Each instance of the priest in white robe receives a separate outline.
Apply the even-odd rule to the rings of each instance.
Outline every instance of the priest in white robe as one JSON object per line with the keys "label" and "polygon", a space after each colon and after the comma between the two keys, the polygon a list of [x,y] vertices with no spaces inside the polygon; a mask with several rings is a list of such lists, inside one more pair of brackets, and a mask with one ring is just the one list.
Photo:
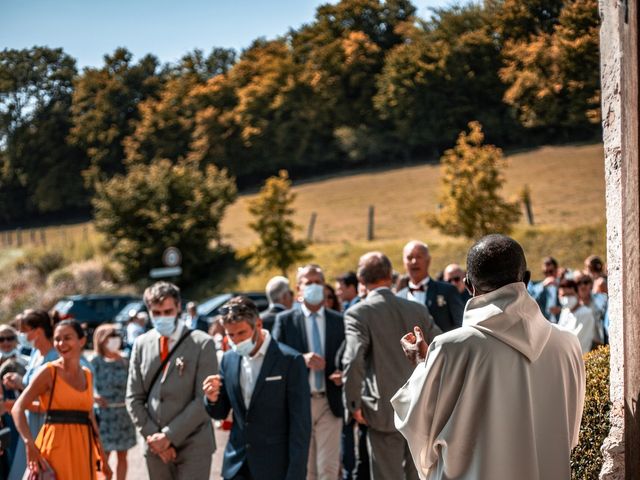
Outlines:
{"label": "priest in white robe", "polygon": [[526,480],[570,479],[570,450],[577,444],[585,391],[585,375],[581,347],[576,337],[548,322],[526,290],[526,261],[521,246],[509,237],[490,235],[479,240],[469,251],[467,263],[467,286],[474,296],[467,304],[462,327],[436,337],[428,348],[419,329],[403,337],[403,347],[409,357],[414,356],[418,364],[411,377],[392,399],[396,427],[406,438],[421,479]]}

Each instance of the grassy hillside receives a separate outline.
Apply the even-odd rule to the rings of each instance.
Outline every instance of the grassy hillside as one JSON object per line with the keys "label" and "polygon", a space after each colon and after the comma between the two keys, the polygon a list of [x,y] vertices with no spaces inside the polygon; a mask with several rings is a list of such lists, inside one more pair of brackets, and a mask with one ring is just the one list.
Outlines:
{"label": "grassy hillside", "polygon": [[[298,196],[295,205],[297,211],[295,220],[305,232],[312,212],[318,212],[314,238],[316,243],[355,242],[366,240],[368,205],[374,205],[376,212],[375,237],[380,240],[420,238],[428,242],[441,242],[447,239],[421,222],[420,217],[427,212],[433,212],[437,208],[440,171],[439,165],[420,165],[410,167],[367,173],[357,173],[331,177],[327,171],[328,178],[314,182],[298,185],[294,189]],[[526,183],[530,187],[536,225],[544,227],[590,225],[604,220],[604,157],[602,144],[580,146],[544,147],[510,156],[504,196],[515,197]],[[228,209],[222,228],[225,238],[236,247],[245,247],[255,242],[255,236],[247,225],[250,220],[246,205],[253,195],[242,197]]]}
{"label": "grassy hillside", "polygon": [[[324,267],[330,277],[355,267],[359,256],[369,250],[382,250],[390,256],[396,269],[401,270],[401,248],[407,241],[414,238],[426,241],[432,249],[434,274],[450,262],[464,263],[469,242],[445,236],[425,225],[420,217],[437,209],[440,170],[438,165],[418,165],[405,168],[335,175],[324,171],[318,180],[296,184],[296,222],[302,227],[299,235],[304,235],[312,212],[318,214],[313,244],[310,249],[313,259]],[[551,253],[567,266],[577,268],[590,253],[605,255],[605,213],[603,148],[601,144],[594,145],[547,147],[510,155],[504,196],[515,198],[526,183],[530,187],[536,226],[529,227],[522,221],[513,234],[525,247],[529,264],[536,279],[541,258]],[[187,294],[196,299],[227,288],[261,289],[273,272],[257,272],[249,270],[242,256],[257,239],[248,226],[250,219],[247,209],[248,201],[255,195],[243,195],[228,210],[222,225],[223,237],[238,250],[237,260],[216,273]],[[90,223],[72,226],[45,229],[47,248],[61,248],[68,257],[77,260],[90,258],[98,249],[99,238]],[[369,204],[376,208],[375,241],[366,242],[367,214]],[[13,246],[0,249],[0,268],[20,255],[13,238]],[[21,233],[25,242],[32,237],[30,230]],[[32,236],[39,241],[39,230]]]}

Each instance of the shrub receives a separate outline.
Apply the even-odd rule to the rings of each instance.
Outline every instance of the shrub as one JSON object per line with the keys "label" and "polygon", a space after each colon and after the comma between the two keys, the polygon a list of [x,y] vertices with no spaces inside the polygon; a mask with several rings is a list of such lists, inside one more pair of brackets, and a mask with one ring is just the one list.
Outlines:
{"label": "shrub", "polygon": [[609,415],[611,404],[609,394],[609,347],[605,346],[593,351],[585,355],[586,383],[584,410],[579,435],[579,443],[573,450],[571,459],[572,479],[597,479],[603,463],[602,454],[600,450],[602,444],[609,431],[610,424]]}
{"label": "shrub", "polygon": [[35,269],[44,279],[50,273],[63,267],[67,262],[63,253],[59,250],[41,249],[32,249],[25,252],[24,256],[17,260],[15,266],[17,270]]}

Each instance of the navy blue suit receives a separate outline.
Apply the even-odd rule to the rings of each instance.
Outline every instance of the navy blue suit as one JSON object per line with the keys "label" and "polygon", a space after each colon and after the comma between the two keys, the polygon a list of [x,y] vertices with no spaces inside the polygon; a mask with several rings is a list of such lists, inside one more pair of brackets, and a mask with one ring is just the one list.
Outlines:
{"label": "navy blue suit", "polygon": [[263,328],[271,332],[272,332],[275,321],[277,314],[282,312],[287,309],[283,306],[278,304],[270,305],[268,309],[260,313],[260,317],[263,323]]}
{"label": "navy blue suit", "polygon": [[216,419],[224,419],[233,409],[233,425],[224,455],[222,474],[226,480],[236,476],[245,463],[254,478],[262,480],[305,480],[311,432],[310,391],[306,366],[301,355],[285,345],[277,343],[272,337],[247,410],[244,403],[240,382],[241,357],[233,351],[227,351],[223,357],[220,369],[222,385],[218,401],[212,405],[205,399],[205,407],[210,416]]}
{"label": "navy blue suit", "polygon": [[[465,305],[462,300],[462,298],[456,287],[448,283],[430,279],[428,285],[426,295],[426,305],[435,323],[444,332],[460,327],[462,323]],[[407,299],[409,291],[408,287],[397,292],[397,296],[402,298]]]}
{"label": "navy blue suit", "polygon": [[[344,320],[342,314],[333,310],[324,308],[325,320],[325,368],[324,375],[327,399],[332,412],[337,417],[343,417],[342,388],[334,384],[328,377],[341,367],[336,364],[336,354],[340,348],[345,338]],[[293,308],[277,315],[273,331],[273,337],[279,341],[302,353],[311,352],[312,348],[308,344],[308,340],[304,313],[301,308]]]}

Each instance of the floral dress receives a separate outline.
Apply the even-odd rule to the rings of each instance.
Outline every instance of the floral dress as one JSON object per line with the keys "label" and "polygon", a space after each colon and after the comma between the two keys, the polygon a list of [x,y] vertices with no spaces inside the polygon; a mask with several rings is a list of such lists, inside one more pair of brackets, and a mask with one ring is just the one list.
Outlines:
{"label": "floral dress", "polygon": [[125,451],[133,447],[136,443],[136,435],[134,426],[125,408],[125,398],[128,370],[128,363],[125,359],[110,361],[97,354],[91,361],[95,373],[94,378],[95,391],[107,401],[107,407],[98,409],[100,435],[105,451]]}

